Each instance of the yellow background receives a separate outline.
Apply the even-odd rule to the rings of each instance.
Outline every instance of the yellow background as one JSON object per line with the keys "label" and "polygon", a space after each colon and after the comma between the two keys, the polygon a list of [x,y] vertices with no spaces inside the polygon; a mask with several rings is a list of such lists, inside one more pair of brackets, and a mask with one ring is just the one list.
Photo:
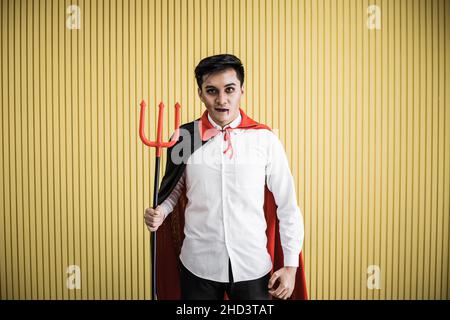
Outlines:
{"label": "yellow background", "polygon": [[[143,209],[151,204],[154,150],[144,147],[138,137],[139,101],[144,98],[148,103],[146,134],[153,138],[157,102],[166,102],[165,138],[172,132],[175,101],[181,102],[183,123],[200,116],[203,108],[196,94],[194,67],[206,55],[228,52],[238,55],[246,65],[246,93],[242,106],[250,116],[276,129],[287,150],[306,227],[304,254],[309,291],[311,299],[450,299],[449,275],[450,157],[450,1],[269,0],[209,0],[1,1],[0,13],[1,35],[0,104],[1,108],[0,191],[0,299],[142,299],[150,297],[149,235],[143,224]],[[81,290],[66,289],[66,267],[77,264],[81,269]],[[81,10],[81,30],[66,29],[67,5],[78,4]],[[381,30],[367,29],[367,7],[373,3],[381,8]],[[381,272],[381,290],[367,289],[368,265],[379,265]]]}

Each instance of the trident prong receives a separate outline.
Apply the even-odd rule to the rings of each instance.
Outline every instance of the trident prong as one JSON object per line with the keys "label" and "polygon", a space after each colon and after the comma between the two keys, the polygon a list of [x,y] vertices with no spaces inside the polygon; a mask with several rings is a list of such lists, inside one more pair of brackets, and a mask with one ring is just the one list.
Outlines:
{"label": "trident prong", "polygon": [[[146,138],[144,130],[145,114],[146,103],[143,99],[140,105],[140,115],[139,134],[141,139],[145,145],[156,148],[155,171],[153,203],[153,209],[156,209],[158,203],[159,181],[160,164],[161,148],[170,148],[179,140],[180,114],[180,109],[181,107],[179,103],[175,103],[175,132],[172,138],[169,142],[162,142],[163,120],[163,114],[164,104],[160,101],[159,108],[157,130],[157,136],[156,141],[151,141]],[[151,254],[152,276],[152,299],[157,300],[156,264],[156,232],[151,232]]]}
{"label": "trident prong", "polygon": [[168,148],[173,146],[177,142],[179,137],[180,115],[180,111],[181,105],[177,102],[175,105],[175,131],[171,141],[167,142],[162,142],[163,120],[163,114],[164,106],[163,102],[160,102],[159,107],[158,117],[157,132],[157,137],[156,141],[151,141],[146,138],[144,130],[145,118],[145,112],[146,104],[143,99],[140,104],[140,117],[139,134],[141,139],[145,145],[156,148],[156,155],[158,158],[161,154],[161,148]]}

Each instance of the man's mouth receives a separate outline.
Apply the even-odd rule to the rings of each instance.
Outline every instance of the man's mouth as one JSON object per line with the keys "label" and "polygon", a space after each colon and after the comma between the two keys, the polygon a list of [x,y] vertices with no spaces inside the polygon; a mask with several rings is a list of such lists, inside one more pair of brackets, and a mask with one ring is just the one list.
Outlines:
{"label": "man's mouth", "polygon": [[220,112],[227,112],[228,114],[229,110],[230,109],[222,108],[215,108],[215,111]]}

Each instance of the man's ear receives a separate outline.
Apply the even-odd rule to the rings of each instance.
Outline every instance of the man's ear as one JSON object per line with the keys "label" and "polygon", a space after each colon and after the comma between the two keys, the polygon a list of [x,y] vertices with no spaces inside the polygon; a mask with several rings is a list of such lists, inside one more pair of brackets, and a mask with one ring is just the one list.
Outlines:
{"label": "man's ear", "polygon": [[242,86],[241,89],[241,94],[244,95],[244,86]]}
{"label": "man's ear", "polygon": [[198,93],[199,97],[204,104],[204,101],[202,93],[202,89],[200,88],[198,88]]}

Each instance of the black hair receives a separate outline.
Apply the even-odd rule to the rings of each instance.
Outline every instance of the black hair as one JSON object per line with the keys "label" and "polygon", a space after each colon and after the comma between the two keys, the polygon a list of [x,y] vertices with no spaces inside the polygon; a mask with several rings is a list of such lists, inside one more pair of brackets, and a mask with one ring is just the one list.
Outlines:
{"label": "black hair", "polygon": [[198,86],[201,89],[203,82],[203,76],[207,74],[211,74],[220,71],[231,68],[236,71],[237,77],[240,81],[242,87],[244,80],[244,68],[242,63],[240,59],[233,55],[229,54],[221,54],[207,57],[201,60],[197,66],[195,70],[195,75]]}

